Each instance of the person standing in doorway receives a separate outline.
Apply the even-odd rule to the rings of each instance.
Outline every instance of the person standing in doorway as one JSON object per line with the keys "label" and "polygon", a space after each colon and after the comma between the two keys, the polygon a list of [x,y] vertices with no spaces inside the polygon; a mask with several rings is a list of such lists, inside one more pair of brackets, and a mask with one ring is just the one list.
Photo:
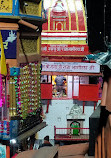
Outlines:
{"label": "person standing in doorway", "polygon": [[56,89],[58,93],[59,91],[61,97],[62,95],[63,97],[64,87],[64,86],[66,82],[66,78],[63,76],[58,75],[55,79],[56,85]]}

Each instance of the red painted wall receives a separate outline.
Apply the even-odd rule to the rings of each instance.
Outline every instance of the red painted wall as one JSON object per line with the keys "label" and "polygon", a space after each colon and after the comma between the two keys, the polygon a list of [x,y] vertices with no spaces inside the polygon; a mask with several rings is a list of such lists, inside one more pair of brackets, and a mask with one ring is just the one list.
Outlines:
{"label": "red painted wall", "polygon": [[82,85],[82,83],[79,87],[79,98],[77,98],[81,101],[98,101],[98,94],[99,86],[95,84]]}
{"label": "red painted wall", "polygon": [[52,84],[46,83],[47,84],[43,83],[43,85],[41,82],[41,99],[52,99]]}

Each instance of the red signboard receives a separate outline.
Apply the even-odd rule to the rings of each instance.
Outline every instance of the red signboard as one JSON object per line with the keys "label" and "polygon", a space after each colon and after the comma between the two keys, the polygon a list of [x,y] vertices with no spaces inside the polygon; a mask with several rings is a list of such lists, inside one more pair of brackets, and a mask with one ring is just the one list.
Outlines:
{"label": "red signboard", "polygon": [[79,100],[82,101],[98,101],[99,86],[95,84],[88,84],[86,85],[80,84],[79,89]]}
{"label": "red signboard", "polygon": [[48,84],[50,83],[46,84],[44,83],[42,84],[41,82],[41,99],[52,99],[52,84]]}
{"label": "red signboard", "polygon": [[88,53],[88,46],[86,45],[75,45],[61,44],[42,44],[42,49],[41,47],[42,51],[42,55],[87,55]]}

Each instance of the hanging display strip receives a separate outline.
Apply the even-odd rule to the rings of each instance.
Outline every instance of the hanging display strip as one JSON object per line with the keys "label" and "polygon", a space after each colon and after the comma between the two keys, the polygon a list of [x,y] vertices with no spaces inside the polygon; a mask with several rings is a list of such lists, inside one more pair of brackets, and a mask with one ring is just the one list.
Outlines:
{"label": "hanging display strip", "polygon": [[21,115],[21,102],[19,101],[21,101],[20,97],[20,93],[19,82],[19,76],[14,76],[15,86],[15,90],[16,104],[16,110],[18,115]]}
{"label": "hanging display strip", "polygon": [[0,114],[1,112],[0,116],[0,120],[2,120],[6,119],[7,115],[6,117],[6,112],[5,111],[7,107],[5,107],[6,100],[4,99],[6,99],[5,96],[5,86],[6,88],[5,78],[3,78],[0,74]]}
{"label": "hanging display strip", "polygon": [[2,85],[2,76],[0,74],[0,107],[2,107],[3,101],[2,102],[3,97],[2,99],[3,96],[2,93],[3,95],[2,88],[3,90]]}
{"label": "hanging display strip", "polygon": [[[27,106],[26,99],[26,87],[25,83],[26,83],[24,74],[22,73],[25,73],[24,69],[21,69],[20,72],[21,76],[20,74],[20,86],[21,100],[21,105],[22,109],[21,107],[22,115],[22,116],[24,119],[27,115],[27,111],[26,104]],[[27,97],[27,99],[28,99],[28,98]]]}
{"label": "hanging display strip", "polygon": [[20,69],[20,75],[18,76],[10,76],[9,88],[10,96],[10,116],[19,116],[25,119],[29,114],[34,115],[36,114],[36,110],[38,110],[41,105],[40,92],[40,64],[38,63],[30,63],[26,65],[22,65]]}
{"label": "hanging display strip", "polygon": [[3,106],[5,103],[5,79],[1,78],[0,79],[0,107],[4,107]]}
{"label": "hanging display strip", "polygon": [[20,80],[19,84],[20,88],[21,102],[20,100],[21,106],[21,116],[24,118],[26,118],[28,115],[29,114],[35,115],[36,114],[36,110],[41,106],[40,99],[40,64],[36,63],[30,63],[27,65],[23,66],[20,70]]}
{"label": "hanging display strip", "polygon": [[15,85],[14,77],[10,77],[9,84],[9,89],[10,101],[10,105],[9,109],[10,113],[10,116],[16,116],[17,115],[16,108],[16,98]]}
{"label": "hanging display strip", "polygon": [[12,98],[13,94],[12,91],[13,93],[12,88],[12,79],[10,77],[9,84],[9,89],[10,101],[10,107],[9,108],[10,116],[13,116],[13,112],[12,103]]}
{"label": "hanging display strip", "polygon": [[10,138],[9,130],[10,126],[9,128],[9,122],[7,121],[0,121],[0,139],[5,140],[9,140]]}
{"label": "hanging display strip", "polygon": [[41,69],[41,65],[40,62],[37,66],[37,75],[38,73],[37,78],[37,89],[38,99],[37,97],[38,104],[41,104],[41,95],[40,82],[40,73]]}

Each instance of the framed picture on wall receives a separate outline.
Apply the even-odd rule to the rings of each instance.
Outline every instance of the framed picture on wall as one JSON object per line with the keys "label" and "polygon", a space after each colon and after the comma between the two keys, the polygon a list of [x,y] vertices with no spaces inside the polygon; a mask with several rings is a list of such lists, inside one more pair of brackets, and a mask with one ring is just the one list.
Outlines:
{"label": "framed picture on wall", "polygon": [[41,83],[51,83],[51,76],[49,75],[41,75]]}

